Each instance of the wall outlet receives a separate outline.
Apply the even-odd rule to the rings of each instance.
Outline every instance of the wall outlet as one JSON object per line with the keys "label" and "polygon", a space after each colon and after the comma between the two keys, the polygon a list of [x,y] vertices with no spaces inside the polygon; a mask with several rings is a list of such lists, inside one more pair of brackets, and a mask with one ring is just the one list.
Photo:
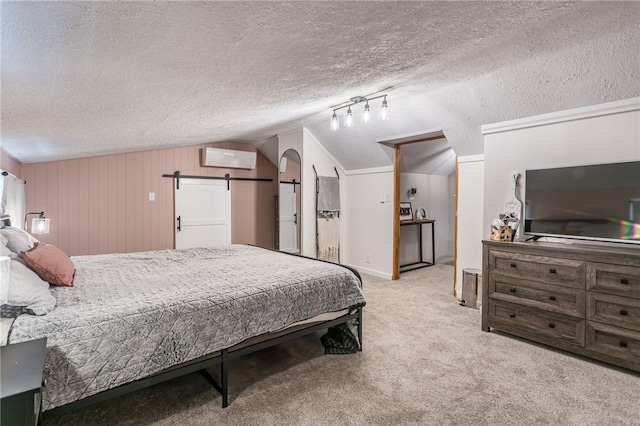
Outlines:
{"label": "wall outlet", "polygon": [[368,253],[366,254],[365,255],[365,263],[370,263],[370,254]]}

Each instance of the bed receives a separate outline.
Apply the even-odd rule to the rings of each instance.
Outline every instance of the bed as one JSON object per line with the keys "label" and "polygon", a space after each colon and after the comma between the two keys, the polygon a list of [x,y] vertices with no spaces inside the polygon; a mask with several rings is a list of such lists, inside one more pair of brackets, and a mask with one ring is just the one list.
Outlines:
{"label": "bed", "polygon": [[[246,245],[71,257],[75,273],[72,286],[52,285],[49,291],[55,300],[55,307],[44,315],[21,314],[13,320],[8,337],[8,344],[45,337],[47,341],[44,375],[47,383],[43,390],[42,410],[66,411],[196,371],[202,372],[222,395],[223,408],[228,404],[228,372],[231,359],[292,338],[331,327],[350,324],[360,345],[362,337],[362,307],[366,304],[358,272],[344,266]],[[214,379],[206,370],[211,367],[219,368],[219,379]],[[12,262],[20,263],[22,259],[14,258]]]}

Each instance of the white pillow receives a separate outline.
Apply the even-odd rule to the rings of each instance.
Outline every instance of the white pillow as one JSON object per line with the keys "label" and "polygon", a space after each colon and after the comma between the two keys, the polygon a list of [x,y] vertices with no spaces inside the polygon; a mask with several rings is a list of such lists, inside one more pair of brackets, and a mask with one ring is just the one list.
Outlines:
{"label": "white pillow", "polygon": [[44,315],[54,309],[56,304],[56,300],[51,293],[49,289],[49,283],[43,280],[19,259],[12,258],[10,261],[10,276],[8,298],[7,306],[12,307],[22,307],[26,308],[27,312],[36,315]]}
{"label": "white pillow", "polygon": [[30,234],[18,228],[14,227],[6,227],[1,229],[0,230],[0,234],[6,238],[7,242],[6,247],[14,253],[19,256],[22,251],[27,251],[31,249],[38,240]]}
{"label": "white pillow", "polygon": [[18,255],[17,254],[11,251],[7,246],[8,240],[3,236],[5,235],[0,234],[0,256],[16,257]]}

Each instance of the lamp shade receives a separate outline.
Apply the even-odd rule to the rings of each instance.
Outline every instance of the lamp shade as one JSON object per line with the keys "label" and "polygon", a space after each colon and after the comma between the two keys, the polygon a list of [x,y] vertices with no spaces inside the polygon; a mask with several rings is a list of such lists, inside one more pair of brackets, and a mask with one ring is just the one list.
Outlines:
{"label": "lamp shade", "polygon": [[10,274],[10,257],[6,256],[0,256],[0,305],[7,303],[8,299],[8,295]]}
{"label": "lamp shade", "polygon": [[50,230],[50,218],[45,218],[40,217],[40,218],[32,218],[31,233],[34,234],[48,234]]}

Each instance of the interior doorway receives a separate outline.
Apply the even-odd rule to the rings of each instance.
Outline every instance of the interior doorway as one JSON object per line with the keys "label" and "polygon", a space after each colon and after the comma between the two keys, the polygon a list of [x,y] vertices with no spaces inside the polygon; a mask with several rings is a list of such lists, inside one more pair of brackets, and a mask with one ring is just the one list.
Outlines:
{"label": "interior doorway", "polygon": [[[455,155],[443,132],[437,131],[426,134],[384,142],[387,146],[392,146],[394,150],[394,198],[393,237],[393,252],[392,279],[399,279],[401,271],[401,266],[423,263],[425,268],[432,263],[455,264]],[[425,225],[406,226],[407,221],[401,221],[400,212],[401,207],[410,209],[409,219],[426,218],[436,222]]]}
{"label": "interior doorway", "polygon": [[301,177],[301,163],[300,156],[297,151],[290,149],[285,151],[280,160],[279,171],[278,218],[278,250],[294,253],[300,253],[301,241],[300,242],[301,197],[300,185]]}

